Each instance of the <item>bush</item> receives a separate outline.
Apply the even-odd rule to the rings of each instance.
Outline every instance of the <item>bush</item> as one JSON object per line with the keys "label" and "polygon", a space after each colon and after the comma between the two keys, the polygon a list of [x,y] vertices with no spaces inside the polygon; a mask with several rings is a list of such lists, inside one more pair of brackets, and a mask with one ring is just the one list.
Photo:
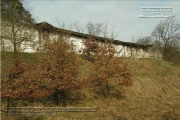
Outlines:
{"label": "bush", "polygon": [[163,58],[163,59],[174,63],[175,64],[180,64],[180,50],[179,52],[178,47],[174,47],[170,46],[172,47],[168,47],[167,51],[164,53]]}

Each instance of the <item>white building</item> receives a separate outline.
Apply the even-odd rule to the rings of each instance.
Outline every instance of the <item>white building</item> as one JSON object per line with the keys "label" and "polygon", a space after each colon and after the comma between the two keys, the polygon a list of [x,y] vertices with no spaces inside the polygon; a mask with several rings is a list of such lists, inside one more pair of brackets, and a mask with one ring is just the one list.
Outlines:
{"label": "white building", "polygon": [[[89,35],[88,34],[80,33],[72,31],[66,30],[59,28],[57,28],[53,26],[46,22],[42,22],[35,25],[34,33],[34,37],[32,42],[23,42],[20,47],[20,51],[23,52],[37,52],[37,48],[41,48],[47,39],[47,36],[49,40],[56,40],[58,37],[58,35],[64,32],[69,33],[69,41],[73,46],[73,50],[74,48],[77,53],[82,53],[80,52],[84,47],[83,41],[87,39]],[[117,52],[116,55],[118,57],[131,57],[142,58],[157,57],[161,57],[161,55],[156,51],[151,51],[151,45],[143,45],[129,42],[125,42],[117,40],[114,40],[113,45],[114,43]],[[1,49],[5,51],[13,51],[13,44],[9,41],[3,37],[2,36]],[[100,37],[94,36],[98,42],[104,43],[107,38]]]}

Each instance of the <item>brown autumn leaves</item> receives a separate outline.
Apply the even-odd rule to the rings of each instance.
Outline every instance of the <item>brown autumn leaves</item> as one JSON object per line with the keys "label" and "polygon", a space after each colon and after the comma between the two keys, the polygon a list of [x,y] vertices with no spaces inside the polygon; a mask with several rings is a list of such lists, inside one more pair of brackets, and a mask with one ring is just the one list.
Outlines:
{"label": "brown autumn leaves", "polygon": [[[66,106],[67,102],[70,97],[70,92],[76,90],[80,90],[87,86],[92,88],[95,87],[103,87],[107,98],[110,93],[112,87],[130,85],[132,85],[131,75],[126,65],[123,64],[119,58],[114,57],[116,51],[113,44],[113,40],[108,39],[101,43],[96,41],[95,37],[89,36],[87,40],[84,43],[84,49],[82,49],[83,56],[80,60],[79,57],[76,53],[68,43],[65,37],[59,37],[56,41],[52,41],[45,44],[44,48],[42,53],[37,53],[36,58],[38,62],[36,63],[21,63],[17,66],[13,65],[14,66],[7,70],[7,74],[5,78],[2,78],[2,100],[7,102],[7,106],[11,106],[13,103],[23,101],[35,102],[40,101],[48,101],[53,103],[57,105]],[[92,63],[92,65],[89,69],[93,71],[90,76],[82,79],[78,76],[79,74],[79,68],[86,63],[82,62],[82,58]],[[90,85],[84,85],[88,83]]]}

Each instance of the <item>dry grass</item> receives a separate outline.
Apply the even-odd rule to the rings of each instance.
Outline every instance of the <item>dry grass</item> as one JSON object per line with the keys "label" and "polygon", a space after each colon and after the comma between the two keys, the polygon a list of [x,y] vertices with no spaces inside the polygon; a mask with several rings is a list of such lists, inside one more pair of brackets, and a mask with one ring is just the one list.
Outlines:
{"label": "dry grass", "polygon": [[[170,63],[161,60],[149,59],[139,59],[127,58],[122,60],[122,63],[127,62],[130,69],[132,73],[133,82],[133,86],[124,88],[125,92],[125,98],[118,99],[115,97],[103,98],[105,97],[98,97],[93,91],[95,88],[82,89],[81,92],[85,94],[86,98],[82,101],[77,104],[73,105],[68,106],[89,107],[94,107],[94,106],[98,107],[98,112],[62,112],[56,115],[51,115],[37,116],[29,117],[29,119],[44,120],[42,119],[51,120],[132,120],[176,120],[180,119],[180,66],[176,66]],[[84,78],[90,76],[87,73],[91,64],[83,60],[84,65],[81,69],[82,74]],[[20,116],[4,116],[6,120],[20,119]],[[26,119],[21,117],[21,120],[25,120]]]}

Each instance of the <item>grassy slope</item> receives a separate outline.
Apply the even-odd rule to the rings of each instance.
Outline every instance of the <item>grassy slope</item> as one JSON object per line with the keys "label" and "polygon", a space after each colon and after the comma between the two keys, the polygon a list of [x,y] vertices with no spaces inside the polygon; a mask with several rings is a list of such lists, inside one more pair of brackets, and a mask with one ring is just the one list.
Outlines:
{"label": "grassy slope", "polygon": [[[180,119],[180,66],[175,66],[172,64],[161,60],[149,59],[136,59],[130,58],[132,59],[123,59],[123,62],[128,62],[129,68],[131,70],[134,83],[132,87],[125,88],[126,92],[125,93],[125,98],[121,99],[111,98],[101,98],[95,99],[92,94],[89,90],[82,90],[87,96],[86,100],[74,106],[88,107],[97,106],[99,111],[96,112],[63,112],[56,115],[36,116],[31,119],[63,120],[69,119],[84,120],[89,120],[94,119],[101,120],[110,120],[143,119],[152,120],[150,119],[163,120],[176,119]],[[2,73],[4,73],[3,68],[9,65],[7,63],[12,54],[10,53],[2,53]],[[28,54],[23,54],[24,58],[23,61],[32,61],[32,55]],[[86,61],[86,66],[82,70],[85,74],[85,70],[88,71],[88,64]],[[12,117],[7,117],[4,119],[12,119]]]}

